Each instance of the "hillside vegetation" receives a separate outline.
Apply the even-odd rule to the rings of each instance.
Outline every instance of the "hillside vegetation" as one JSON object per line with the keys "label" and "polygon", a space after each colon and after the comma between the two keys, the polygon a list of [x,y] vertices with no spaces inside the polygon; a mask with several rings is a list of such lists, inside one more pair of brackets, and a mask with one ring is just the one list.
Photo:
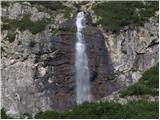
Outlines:
{"label": "hillside vegetation", "polygon": [[158,1],[151,2],[131,1],[133,2],[129,1],[109,1],[111,2],[106,2],[100,3],[96,5],[95,4],[92,8],[97,16],[100,16],[101,18],[98,22],[97,24],[101,24],[105,30],[106,31],[111,31],[115,33],[119,32],[119,30],[125,26],[132,24],[137,25],[143,25],[143,23],[147,21],[150,17],[154,16],[156,10],[157,12],[159,9]]}
{"label": "hillside vegetation", "polygon": [[[124,118],[123,119],[127,118],[128,119],[132,118],[147,119],[151,118],[154,119],[158,118],[158,102],[151,102],[140,101],[136,102],[130,102],[124,105],[118,104],[120,103],[109,102],[91,103],[86,102],[81,105],[77,106],[72,109],[72,111],[62,112],[48,111],[44,112],[40,112],[34,117],[37,119],[75,119],[77,118],[82,119],[86,119],[90,118],[95,119],[120,119]],[[3,119],[8,118],[4,112],[3,111],[2,116]],[[28,114],[24,114],[24,115],[29,117],[30,119],[30,115]]]}
{"label": "hillside vegetation", "polygon": [[150,95],[155,96],[157,95],[158,97],[159,93],[158,89],[159,87],[159,64],[158,64],[154,66],[150,69],[143,73],[142,78],[137,83],[130,86],[120,92],[121,93],[121,97],[129,96],[134,95]]}

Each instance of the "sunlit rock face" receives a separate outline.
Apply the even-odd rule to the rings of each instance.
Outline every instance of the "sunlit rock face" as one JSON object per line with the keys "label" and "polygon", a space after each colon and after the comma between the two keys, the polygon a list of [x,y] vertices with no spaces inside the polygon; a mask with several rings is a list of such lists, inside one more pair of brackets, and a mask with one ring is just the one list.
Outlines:
{"label": "sunlit rock face", "polygon": [[136,26],[127,26],[121,30],[119,34],[115,35],[116,34],[104,34],[105,38],[110,54],[115,71],[118,74],[117,79],[119,79],[124,86],[132,84],[137,82],[141,76],[144,71],[155,65],[159,62],[159,32],[158,27],[159,25],[156,18],[150,18],[148,22],[144,23],[144,27]]}

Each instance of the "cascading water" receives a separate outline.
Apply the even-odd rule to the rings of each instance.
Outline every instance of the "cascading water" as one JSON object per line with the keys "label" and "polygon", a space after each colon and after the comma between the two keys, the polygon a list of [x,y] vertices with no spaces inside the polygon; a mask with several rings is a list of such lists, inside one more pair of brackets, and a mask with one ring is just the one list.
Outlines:
{"label": "cascading water", "polygon": [[77,15],[76,19],[76,23],[77,29],[76,36],[77,40],[75,48],[75,61],[76,77],[76,98],[77,104],[80,104],[84,102],[85,101],[89,101],[91,100],[90,87],[90,83],[89,79],[90,77],[88,65],[88,59],[86,53],[85,43],[82,31],[85,26],[84,25],[85,18],[84,13],[85,12],[79,12]]}

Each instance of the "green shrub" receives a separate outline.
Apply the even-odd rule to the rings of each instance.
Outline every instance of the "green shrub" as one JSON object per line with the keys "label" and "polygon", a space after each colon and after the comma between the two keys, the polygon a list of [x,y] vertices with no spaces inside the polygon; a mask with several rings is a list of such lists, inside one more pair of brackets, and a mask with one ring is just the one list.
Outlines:
{"label": "green shrub", "polygon": [[158,64],[154,66],[145,72],[143,73],[142,77],[139,81],[138,83],[132,85],[121,91],[120,90],[121,97],[129,96],[134,95],[151,95],[156,96],[154,95],[159,95],[159,91],[157,90],[159,86],[159,64]]}
{"label": "green shrub", "polygon": [[5,1],[1,1],[1,5],[3,9],[3,7],[8,7],[9,6],[9,2]]}
{"label": "green shrub", "polygon": [[20,118],[23,119],[27,117],[27,119],[32,119],[32,116],[28,113],[23,113]]}
{"label": "green shrub", "polygon": [[17,27],[21,30],[19,31],[23,31],[27,29],[29,30],[34,34],[38,33],[42,31],[46,28],[46,24],[47,24],[45,20],[37,21],[38,22],[33,22],[30,20],[30,16],[26,16],[28,15],[25,16],[21,19],[23,20],[17,21]]}
{"label": "green shrub", "polygon": [[63,2],[57,1],[29,1],[31,4],[36,5],[41,5],[45,7],[45,8],[54,11],[52,10],[56,11],[57,14],[62,13],[63,13],[65,18],[71,17],[70,16],[70,12],[71,14],[72,9],[64,5],[63,6]]}
{"label": "green shrub", "polygon": [[149,70],[148,70],[145,72],[144,72],[142,77],[141,80],[142,83],[152,88],[159,88],[159,64],[156,65]]}
{"label": "green shrub", "polygon": [[[50,111],[40,112],[35,115],[35,118],[38,119],[89,119],[87,118],[94,119],[158,119],[159,114],[159,109],[158,102],[136,101],[138,102],[129,102],[126,104],[122,105],[118,103],[110,102],[98,102],[100,103],[94,102],[86,102],[80,105],[74,107],[71,111],[61,112]],[[3,119],[8,118],[9,118],[6,114],[4,109],[1,110],[1,115]],[[29,114],[25,113],[24,112],[23,117],[26,115],[29,116],[30,119],[31,117]]]}
{"label": "green shrub", "polygon": [[67,7],[63,5],[62,2],[58,1],[28,1],[32,4],[36,4],[41,5],[49,9],[57,11],[57,10],[66,8]]}
{"label": "green shrub", "polygon": [[3,119],[7,119],[7,117],[6,112],[4,108],[2,108],[1,111],[1,118]]}
{"label": "green shrub", "polygon": [[47,111],[43,112],[40,112],[37,114],[35,116],[36,119],[56,119],[61,118],[61,117],[60,113],[53,111]]}
{"label": "green shrub", "polygon": [[15,31],[16,28],[19,28],[20,31],[23,31],[28,29],[29,30],[34,34],[38,33],[42,31],[46,28],[47,22],[48,21],[44,19],[40,21],[33,22],[30,20],[30,16],[28,15],[24,16],[23,17],[21,20],[14,20],[3,18],[2,19],[3,23],[4,22],[2,25],[2,30],[10,30]]}
{"label": "green shrub", "polygon": [[158,118],[158,102],[153,102],[139,101],[137,102],[130,102],[124,105],[122,105],[118,103],[110,102],[90,103],[86,102],[81,105],[74,107],[71,111],[61,112],[58,113],[58,112],[51,111],[41,112],[37,114],[36,113],[36,118],[45,119],[45,118],[52,119],[74,119],[89,119],[87,118],[94,119],[123,119],[127,118],[128,119],[132,118],[136,119],[137,118],[141,119],[154,118]]}
{"label": "green shrub", "polygon": [[36,41],[32,40],[29,42],[29,47],[33,47],[38,43]]}
{"label": "green shrub", "polygon": [[121,92],[121,97],[129,96],[136,95],[148,95],[146,94],[151,95],[155,96],[159,94],[159,91],[158,91],[154,89],[152,89],[148,87],[145,85],[138,83],[133,85],[132,85],[127,88],[126,89],[121,91],[120,94]]}
{"label": "green shrub", "polygon": [[96,5],[92,7],[96,15],[101,16],[102,19],[98,21],[97,25],[98,24],[102,24],[103,28],[107,31],[111,31],[116,33],[119,32],[120,29],[125,26],[131,24],[139,25],[143,25],[144,22],[148,20],[148,18],[154,16],[156,10],[157,12],[159,9],[158,1],[150,2],[145,2],[147,4],[143,4],[145,3],[140,1],[110,1],[108,2],[104,2]]}
{"label": "green shrub", "polygon": [[7,37],[7,39],[11,44],[15,39],[16,34],[13,32],[9,31],[6,37]]}
{"label": "green shrub", "polygon": [[0,46],[1,48],[1,53],[4,53],[5,51],[4,47],[2,45]]}
{"label": "green shrub", "polygon": [[3,107],[1,110],[1,119],[12,119],[10,117],[6,115],[6,111]]}
{"label": "green shrub", "polygon": [[4,30],[11,30],[15,31],[15,30],[17,27],[16,23],[17,21],[16,20],[12,20],[4,17],[0,18],[2,19],[2,24],[1,28],[2,32]]}

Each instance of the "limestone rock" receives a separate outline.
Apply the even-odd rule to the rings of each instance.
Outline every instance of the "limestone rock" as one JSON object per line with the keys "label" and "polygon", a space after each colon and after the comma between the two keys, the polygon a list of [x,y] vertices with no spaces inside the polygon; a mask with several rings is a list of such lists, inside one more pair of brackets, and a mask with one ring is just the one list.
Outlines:
{"label": "limestone rock", "polygon": [[48,13],[40,12],[36,12],[32,14],[30,19],[34,22],[42,20],[44,18],[50,18],[49,14]]}
{"label": "limestone rock", "polygon": [[[2,10],[2,16],[11,19],[20,20],[26,13],[31,15],[30,19],[35,22],[44,18],[55,17],[55,21],[48,24],[45,30],[37,34],[33,34],[28,30],[20,31],[16,29],[16,36],[14,42],[10,43],[4,38],[8,35],[8,30],[2,32],[2,45],[5,45],[6,53],[2,57],[2,106],[7,110],[7,114],[15,118],[19,118],[20,114],[28,112],[33,115],[40,111],[53,110],[62,111],[70,109],[76,104],[75,85],[74,54],[74,48],[76,37],[75,15],[77,11],[74,11],[73,17],[68,19],[64,19],[64,13],[56,14],[56,12],[50,13],[46,11],[41,12],[34,6],[27,2],[20,3],[14,2],[9,5],[9,7],[4,7]],[[141,27],[126,26],[126,27],[122,29],[118,35],[104,32],[101,25],[97,26],[99,30],[94,25],[99,18],[93,12],[90,7],[93,1],[84,4],[81,9],[86,10],[86,26],[83,32],[86,45],[89,62],[91,89],[93,97],[93,100],[98,100],[104,97],[105,100],[118,102],[124,104],[129,100],[138,100],[142,98],[134,96],[126,98],[119,98],[119,94],[115,92],[126,86],[136,83],[141,76],[143,72],[158,63],[158,46],[159,42],[158,37],[158,23],[155,18],[152,18]],[[157,97],[145,97],[152,101],[157,100]],[[74,2],[69,6],[75,7]]]}
{"label": "limestone rock", "polygon": [[[119,75],[118,79],[122,80],[123,82],[124,78],[126,81],[126,85],[130,84],[131,83],[135,83],[140,76],[140,74],[148,69],[158,63],[158,52],[159,54],[158,46],[159,42],[158,41],[158,25],[155,18],[151,18],[148,22],[144,24],[144,27],[135,27],[134,29],[130,29],[130,26],[127,27],[121,30],[121,31],[118,35],[112,34],[105,34],[105,35],[107,46],[110,52],[110,54],[115,71],[119,71],[120,74]],[[123,77],[119,77],[123,75],[120,75],[121,74],[125,75],[125,78]],[[136,71],[137,71],[137,73],[133,72]]]}

